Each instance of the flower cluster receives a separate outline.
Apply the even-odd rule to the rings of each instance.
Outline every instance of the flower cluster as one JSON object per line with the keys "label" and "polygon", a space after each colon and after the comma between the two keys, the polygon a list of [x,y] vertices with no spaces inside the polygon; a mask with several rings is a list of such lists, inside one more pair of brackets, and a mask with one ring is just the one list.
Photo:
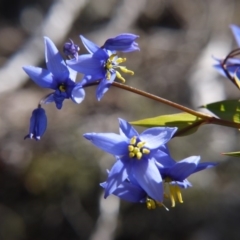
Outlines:
{"label": "flower cluster", "polygon": [[[168,149],[167,144],[178,131],[177,127],[160,126],[147,129],[140,134],[125,120],[119,118],[120,134],[110,133],[87,133],[83,136],[97,147],[115,156],[116,162],[108,172],[108,176],[105,182],[100,184],[105,190],[105,198],[112,194],[127,201],[145,203],[148,209],[154,209],[158,206],[165,206],[164,200],[170,199],[172,208],[176,206],[176,201],[183,203],[181,189],[187,188],[193,186],[187,179],[190,175],[199,171],[216,166],[216,163],[210,162],[200,163],[200,156],[192,156],[177,162],[172,159]],[[66,62],[52,41],[48,37],[44,37],[45,51],[46,69],[32,66],[24,66],[23,69],[36,84],[43,88],[48,88],[52,90],[48,95],[41,99],[37,108],[31,113],[29,133],[25,138],[40,140],[47,127],[47,117],[42,105],[54,102],[57,109],[62,109],[63,103],[65,99],[70,99],[75,103],[79,104],[85,99],[85,92],[84,88],[91,85],[98,85],[96,93],[97,101],[101,100],[104,95],[109,89],[116,78],[125,84],[125,79],[121,73],[133,75],[135,73],[122,65],[127,59],[118,56],[118,52],[126,53],[139,50],[136,40],[139,36],[129,33],[125,33],[109,39],[100,47],[83,36],[80,36],[81,40],[88,53],[79,55],[80,47],[71,40],[64,44],[63,51],[67,58]],[[83,74],[82,80],[76,82],[77,72]],[[222,60],[218,60],[217,70],[222,66]],[[227,64],[232,63],[228,58]],[[231,28],[236,32],[236,27]],[[144,96],[148,96],[145,92]]]}
{"label": "flower cluster", "polygon": [[[72,40],[64,44],[63,50],[65,55],[72,60],[65,61],[52,41],[48,37],[44,37],[45,49],[45,57],[47,69],[31,66],[24,66],[23,69],[36,84],[43,88],[47,88],[55,90],[40,101],[39,106],[53,102],[55,103],[57,109],[61,109],[65,99],[70,99],[75,103],[79,104],[84,100],[85,96],[84,86],[94,83],[99,83],[98,86],[96,95],[98,100],[100,100],[112,84],[116,77],[125,83],[125,80],[116,69],[120,69],[123,73],[135,74],[124,66],[120,66],[119,64],[126,61],[126,58],[117,58],[117,51],[128,52],[139,50],[138,45],[135,41],[138,37],[137,35],[125,33],[107,40],[101,48],[89,40],[81,36],[82,41],[89,54],[78,55],[79,47]],[[47,123],[41,116],[41,114],[32,114],[37,119],[34,121],[30,119],[30,130],[29,135],[31,139],[32,129],[38,128],[40,124],[45,126],[44,131],[38,131],[38,141],[45,131]],[[83,78],[80,82],[76,83],[77,72],[85,74]]]}
{"label": "flower cluster", "polygon": [[154,209],[158,206],[164,206],[163,200],[169,197],[174,208],[176,200],[183,204],[181,189],[191,187],[190,183],[187,179],[188,176],[204,169],[213,167],[217,164],[211,162],[199,163],[201,157],[197,156],[192,156],[177,162],[171,158],[166,144],[173,136],[178,128],[162,127],[149,128],[140,134],[127,122],[119,118],[120,134],[110,133],[87,133],[83,136],[96,146],[105,151],[115,156],[116,161],[112,168],[108,173],[108,179],[100,185],[105,189],[105,198],[112,194],[116,195],[122,199],[132,202],[137,202],[146,203],[148,209]]}

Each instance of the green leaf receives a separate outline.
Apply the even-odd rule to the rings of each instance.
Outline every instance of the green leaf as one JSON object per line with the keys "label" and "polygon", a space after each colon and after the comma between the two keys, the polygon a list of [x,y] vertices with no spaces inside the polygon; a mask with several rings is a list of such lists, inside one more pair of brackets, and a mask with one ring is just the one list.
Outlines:
{"label": "green leaf", "polygon": [[234,157],[239,157],[240,159],[240,152],[230,152],[226,153],[222,153],[222,155],[224,155]]}
{"label": "green leaf", "polygon": [[198,127],[204,123],[204,120],[188,113],[183,112],[183,113],[174,114],[168,115],[163,115],[151,118],[144,119],[131,122],[130,122],[132,125],[146,127],[156,127],[163,126],[174,127],[178,127],[178,131],[175,135],[179,136],[183,136],[191,134],[197,131]]}
{"label": "green leaf", "polygon": [[222,101],[209,104],[200,107],[207,109],[213,113],[221,119],[226,120],[237,123],[240,123],[240,100],[224,100],[226,101]]}

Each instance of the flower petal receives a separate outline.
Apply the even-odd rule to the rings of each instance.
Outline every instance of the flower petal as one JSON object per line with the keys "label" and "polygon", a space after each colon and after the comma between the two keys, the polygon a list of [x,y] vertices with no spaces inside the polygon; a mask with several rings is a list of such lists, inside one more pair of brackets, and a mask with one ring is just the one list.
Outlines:
{"label": "flower petal", "polygon": [[193,173],[195,173],[203,170],[206,169],[214,167],[218,165],[218,163],[210,162],[202,162],[204,163],[199,163],[197,167],[194,171]]}
{"label": "flower petal", "polygon": [[236,25],[230,25],[230,27],[237,43],[238,47],[240,47],[240,28]]}
{"label": "flower petal", "polygon": [[84,54],[86,55],[81,55],[79,56],[77,61],[75,60],[68,60],[67,63],[69,67],[78,72],[87,75],[97,75],[101,74],[102,78],[103,77],[105,76],[105,72],[102,61],[96,58],[94,58],[92,54]]}
{"label": "flower petal", "polygon": [[128,147],[127,149],[128,144],[126,141],[126,139],[120,135],[113,133],[87,133],[83,135],[86,139],[90,141],[96,146],[104,151],[114,155],[124,155],[128,153]]}
{"label": "flower petal", "polygon": [[126,181],[124,182],[118,186],[112,194],[113,194],[124,200],[131,202],[140,202],[144,199],[145,199],[147,195],[145,191],[141,188],[131,183]]}
{"label": "flower petal", "polygon": [[139,161],[134,161],[132,171],[133,169],[133,172],[134,176],[139,184],[144,190],[147,194],[149,196],[155,200],[158,201],[162,202],[163,200],[163,189],[162,178],[154,162],[154,161],[141,160]]}
{"label": "flower petal", "polygon": [[102,79],[99,84],[96,92],[97,98],[99,102],[103,96],[108,90],[110,87],[116,76],[116,73],[112,73],[110,80],[108,80],[105,78]]}
{"label": "flower petal", "polygon": [[48,37],[44,37],[45,43],[45,57],[48,70],[55,76],[58,81],[60,81],[64,80],[69,77],[69,71],[63,59],[55,45]]}
{"label": "flower petal", "polygon": [[28,66],[24,66],[23,69],[36,84],[43,88],[49,88],[54,89],[57,87],[57,83],[53,79],[51,72],[45,69],[39,68],[40,67]]}
{"label": "flower petal", "polygon": [[84,36],[80,35],[80,37],[84,46],[87,50],[89,53],[93,53],[97,51],[99,48],[97,45],[86,38]]}
{"label": "flower petal", "polygon": [[145,130],[143,133],[140,134],[140,140],[146,142],[145,147],[149,148],[150,149],[154,149],[158,148],[162,145],[168,142],[172,137],[177,130],[177,128],[176,127],[170,128],[172,127],[156,127]]}
{"label": "flower petal", "polygon": [[106,185],[104,198],[108,197],[109,195],[113,193],[120,184],[124,181],[125,181],[128,175],[127,174],[126,164],[120,160],[117,160],[110,171],[108,177],[107,182],[106,180],[107,185]]}
{"label": "flower petal", "polygon": [[138,132],[134,129],[135,128],[131,126],[133,125],[131,125],[126,121],[123,119],[119,118],[118,121],[119,119],[119,127],[120,135],[124,136],[129,139],[130,139],[135,136],[137,137],[139,136]]}
{"label": "flower petal", "polygon": [[79,104],[84,100],[85,96],[85,91],[80,84],[78,84],[72,89],[71,96],[72,101],[78,104]]}
{"label": "flower petal", "polygon": [[200,156],[192,156],[190,157],[189,157],[176,163],[173,167],[169,169],[168,174],[168,178],[169,176],[172,180],[181,181],[185,179],[194,172],[194,171],[197,167],[198,163],[200,160]]}

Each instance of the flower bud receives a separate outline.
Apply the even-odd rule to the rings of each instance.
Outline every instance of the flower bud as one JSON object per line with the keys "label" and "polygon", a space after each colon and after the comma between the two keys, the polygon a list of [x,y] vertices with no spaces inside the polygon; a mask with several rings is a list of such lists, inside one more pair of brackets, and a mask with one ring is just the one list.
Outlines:
{"label": "flower bud", "polygon": [[74,44],[74,42],[70,39],[69,38],[69,42],[66,42],[63,47],[63,51],[66,56],[72,58],[78,59],[78,52],[80,49],[80,47],[78,45]]}

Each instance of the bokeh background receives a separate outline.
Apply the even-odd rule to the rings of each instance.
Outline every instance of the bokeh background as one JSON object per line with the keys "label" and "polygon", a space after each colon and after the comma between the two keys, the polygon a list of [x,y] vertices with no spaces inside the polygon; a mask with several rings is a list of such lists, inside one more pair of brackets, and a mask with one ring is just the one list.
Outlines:
{"label": "bokeh background", "polygon": [[11,0],[0,0],[0,107],[1,111],[0,124],[0,240],[167,240],[234,240],[240,239],[240,165],[239,159],[223,157],[220,152],[239,151],[239,132],[234,129],[211,125],[202,127],[193,135],[173,139],[170,144],[172,156],[177,160],[193,155],[201,155],[203,161],[216,161],[220,163],[218,167],[201,172],[189,178],[194,187],[183,191],[184,204],[179,204],[168,212],[163,207],[149,212],[144,204],[133,204],[121,201],[114,196],[104,199],[99,183],[106,179],[106,171],[114,162],[113,157],[94,147],[81,136],[85,132],[118,132],[118,117],[131,121],[139,119],[178,112],[177,110],[122,90],[112,87],[99,103],[95,97],[95,87],[86,89],[87,95],[85,100],[80,106],[66,100],[61,111],[57,110],[53,104],[45,106],[48,118],[48,128],[41,141],[22,140],[28,131],[30,117],[39,100],[50,92],[35,85],[22,70],[22,65],[45,66],[43,36],[49,36],[61,50],[64,42],[70,38],[80,45],[82,53],[86,52],[80,43],[79,34],[83,35],[100,45],[108,38],[123,32],[130,32],[140,35],[139,42],[141,51],[127,54],[127,66],[135,72],[135,76],[126,76],[127,84],[195,109],[204,104],[226,99],[238,99],[239,91],[231,82],[221,76],[212,68],[213,60],[212,56],[224,57],[236,44],[229,28],[230,23],[240,24],[240,0],[204,0],[200,1],[184,0]]}

